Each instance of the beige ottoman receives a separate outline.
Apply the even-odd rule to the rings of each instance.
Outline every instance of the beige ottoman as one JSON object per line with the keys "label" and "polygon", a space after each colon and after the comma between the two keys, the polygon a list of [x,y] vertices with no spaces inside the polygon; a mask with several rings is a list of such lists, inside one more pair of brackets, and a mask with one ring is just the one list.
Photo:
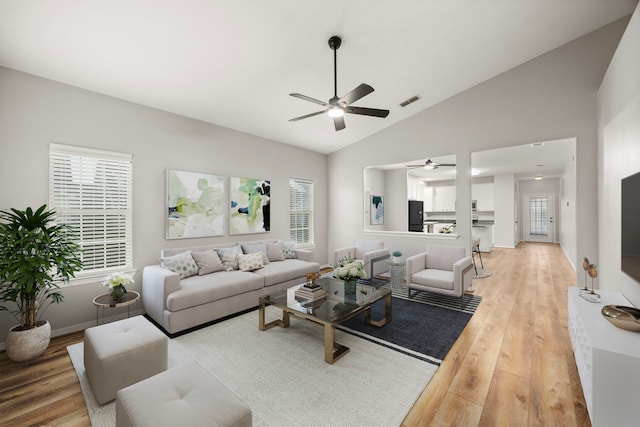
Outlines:
{"label": "beige ottoman", "polygon": [[134,317],[99,326],[86,329],[84,336],[84,364],[87,375],[97,401],[102,404],[115,399],[118,390],[150,377],[167,369],[168,363],[168,338],[142,315]]}
{"label": "beige ottoman", "polygon": [[187,362],[117,392],[116,405],[116,427],[147,426],[159,427],[164,426],[187,426],[191,427],[214,426],[252,427],[252,413],[249,407],[236,395],[195,362]]}

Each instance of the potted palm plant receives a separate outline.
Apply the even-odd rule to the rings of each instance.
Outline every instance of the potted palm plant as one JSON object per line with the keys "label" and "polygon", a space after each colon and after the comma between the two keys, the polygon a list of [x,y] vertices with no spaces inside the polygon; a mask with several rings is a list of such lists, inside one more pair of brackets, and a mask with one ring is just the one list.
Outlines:
{"label": "potted palm plant", "polygon": [[71,231],[68,226],[54,223],[55,211],[49,209],[44,205],[34,211],[29,207],[24,210],[12,209],[8,211],[0,211],[0,301],[13,303],[8,306],[0,304],[0,310],[10,311],[20,323],[11,328],[5,342],[7,354],[11,360],[18,361],[30,360],[39,356],[45,351],[49,344],[51,329],[49,322],[40,318],[45,309],[52,303],[60,303],[64,297],[59,291],[58,283],[67,281],[82,269],[79,246],[70,239]]}

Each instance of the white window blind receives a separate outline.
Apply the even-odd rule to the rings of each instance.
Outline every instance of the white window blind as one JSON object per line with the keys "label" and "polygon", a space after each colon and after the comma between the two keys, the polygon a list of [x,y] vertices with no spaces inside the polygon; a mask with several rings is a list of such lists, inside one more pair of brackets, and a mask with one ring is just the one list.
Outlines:
{"label": "white window blind", "polygon": [[57,211],[57,221],[69,225],[76,233],[78,243],[82,251],[83,271],[76,276],[96,275],[116,270],[132,269],[132,158],[130,154],[117,153],[52,143],[50,143],[50,207]]}
{"label": "white window blind", "polygon": [[305,180],[295,179],[290,179],[290,238],[298,244],[313,244],[313,182]]}

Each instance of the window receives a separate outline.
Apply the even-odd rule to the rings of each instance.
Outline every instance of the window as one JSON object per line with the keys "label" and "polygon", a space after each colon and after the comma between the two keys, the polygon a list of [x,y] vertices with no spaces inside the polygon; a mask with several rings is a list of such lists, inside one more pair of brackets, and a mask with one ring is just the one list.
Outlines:
{"label": "window", "polygon": [[295,179],[290,179],[290,238],[298,244],[313,244],[313,182],[305,180]]}
{"label": "window", "polygon": [[132,183],[132,155],[117,153],[51,143],[50,148],[50,207],[56,210],[58,221],[68,225],[77,232],[77,241],[82,251],[83,271],[76,276],[93,276],[115,271],[132,269],[132,211],[131,207]]}

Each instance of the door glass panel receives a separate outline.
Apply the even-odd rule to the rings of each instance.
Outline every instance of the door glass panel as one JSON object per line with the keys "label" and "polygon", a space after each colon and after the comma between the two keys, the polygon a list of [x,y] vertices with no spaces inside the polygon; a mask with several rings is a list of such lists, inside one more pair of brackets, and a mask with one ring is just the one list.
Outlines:
{"label": "door glass panel", "polygon": [[530,222],[530,235],[541,236],[548,236],[548,197],[544,196],[541,197],[533,196],[530,199]]}

